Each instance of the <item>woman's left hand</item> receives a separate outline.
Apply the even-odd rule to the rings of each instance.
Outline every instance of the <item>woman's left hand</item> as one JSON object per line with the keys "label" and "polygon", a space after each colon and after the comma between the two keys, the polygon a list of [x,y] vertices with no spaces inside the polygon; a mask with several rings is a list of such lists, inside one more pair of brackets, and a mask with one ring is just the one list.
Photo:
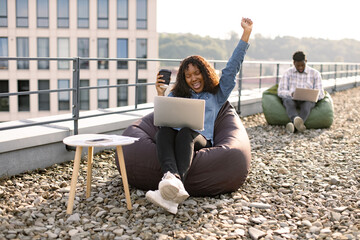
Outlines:
{"label": "woman's left hand", "polygon": [[250,30],[251,32],[253,25],[253,23],[251,19],[249,18],[242,18],[241,25],[244,30]]}
{"label": "woman's left hand", "polygon": [[244,30],[242,36],[241,35],[241,40],[245,41],[243,42],[248,42],[250,37],[250,35],[252,31],[253,23],[251,19],[249,18],[242,18],[241,22],[241,26],[243,29]]}

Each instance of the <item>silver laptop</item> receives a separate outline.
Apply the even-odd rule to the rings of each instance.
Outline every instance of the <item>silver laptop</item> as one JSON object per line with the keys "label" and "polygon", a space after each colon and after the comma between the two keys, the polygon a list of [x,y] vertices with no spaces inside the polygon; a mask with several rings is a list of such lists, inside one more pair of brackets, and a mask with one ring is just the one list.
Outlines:
{"label": "silver laptop", "polygon": [[164,126],[177,128],[188,127],[195,130],[204,130],[205,101],[206,100],[196,99],[191,99],[187,98],[175,97],[155,96],[154,101],[154,126]]}
{"label": "silver laptop", "polygon": [[312,89],[300,88],[296,88],[294,93],[293,95],[293,99],[296,100],[304,101],[317,102],[319,97],[319,92],[321,92],[317,89]]}

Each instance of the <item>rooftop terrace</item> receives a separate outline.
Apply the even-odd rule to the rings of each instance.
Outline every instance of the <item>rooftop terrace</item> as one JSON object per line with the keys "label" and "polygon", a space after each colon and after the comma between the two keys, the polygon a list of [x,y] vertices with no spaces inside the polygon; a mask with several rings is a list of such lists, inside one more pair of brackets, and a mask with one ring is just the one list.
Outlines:
{"label": "rooftop terrace", "polygon": [[146,201],[143,191],[130,187],[133,210],[127,211],[121,178],[114,164],[114,151],[109,149],[99,152],[94,160],[92,195],[90,199],[85,199],[86,159],[82,160],[73,215],[66,215],[66,207],[71,176],[72,162],[56,164],[48,168],[28,172],[0,180],[0,239],[215,239],[360,239],[360,111],[360,87],[332,93],[335,112],[334,124],[328,129],[307,130],[303,133],[288,134],[282,126],[268,126],[262,113],[241,117],[250,138],[252,149],[252,164],[250,173],[244,185],[236,192],[213,197],[199,198],[191,197],[180,206],[178,214],[174,216]]}
{"label": "rooftop terrace", "polygon": [[[58,115],[0,123],[0,178],[14,175],[22,172],[39,168],[44,168],[73,159],[74,153],[65,148],[62,140],[68,136],[79,133],[94,133],[121,134],[125,128],[138,119],[152,111],[153,102],[143,104],[138,104],[138,106],[130,106],[95,110],[72,114],[68,114]],[[232,93],[229,100],[235,107],[242,117],[262,112],[261,100],[263,91],[268,88],[269,82],[266,87],[256,88],[240,88]],[[339,91],[357,86],[360,81],[358,69],[355,74],[339,73],[337,78],[328,78],[323,81],[324,88],[329,92]],[[19,93],[9,93],[12,94],[21,94]],[[102,149],[95,148],[98,151]],[[273,80],[277,79],[272,77]]]}

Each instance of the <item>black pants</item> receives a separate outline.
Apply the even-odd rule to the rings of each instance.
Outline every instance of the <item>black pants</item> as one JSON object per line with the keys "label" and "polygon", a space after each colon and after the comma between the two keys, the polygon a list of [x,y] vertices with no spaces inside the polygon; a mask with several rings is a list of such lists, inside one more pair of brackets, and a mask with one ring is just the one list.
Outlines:
{"label": "black pants", "polygon": [[[314,109],[315,103],[313,102],[305,101],[301,101],[293,100],[289,98],[283,98],[282,100],[288,116],[293,123],[294,118],[297,116],[301,117],[303,120],[305,122],[310,114],[310,113],[313,107]],[[299,108],[299,112],[298,113],[297,108]]]}
{"label": "black pants", "polygon": [[161,127],[156,136],[157,153],[158,157],[161,167],[161,169],[164,174],[169,171],[178,177],[180,177],[183,182],[191,165],[194,155],[195,151],[199,150],[202,148],[209,147],[211,146],[211,142],[207,140],[204,136],[197,132],[189,128],[183,128],[179,131],[169,127]]}

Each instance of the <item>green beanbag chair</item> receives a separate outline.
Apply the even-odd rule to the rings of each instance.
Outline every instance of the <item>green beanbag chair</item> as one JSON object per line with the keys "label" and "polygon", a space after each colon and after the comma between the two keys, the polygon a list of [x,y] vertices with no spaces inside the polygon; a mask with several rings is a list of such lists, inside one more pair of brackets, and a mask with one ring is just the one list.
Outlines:
{"label": "green beanbag chair", "polygon": [[[277,94],[278,85],[277,84],[263,92],[262,97],[262,106],[264,115],[268,124],[273,125],[286,125],[290,120],[282,103],[281,99]],[[311,111],[310,115],[304,124],[308,129],[313,128],[327,128],[332,125],[334,112],[332,99],[329,93],[325,91],[325,97],[316,103],[315,107]]]}

